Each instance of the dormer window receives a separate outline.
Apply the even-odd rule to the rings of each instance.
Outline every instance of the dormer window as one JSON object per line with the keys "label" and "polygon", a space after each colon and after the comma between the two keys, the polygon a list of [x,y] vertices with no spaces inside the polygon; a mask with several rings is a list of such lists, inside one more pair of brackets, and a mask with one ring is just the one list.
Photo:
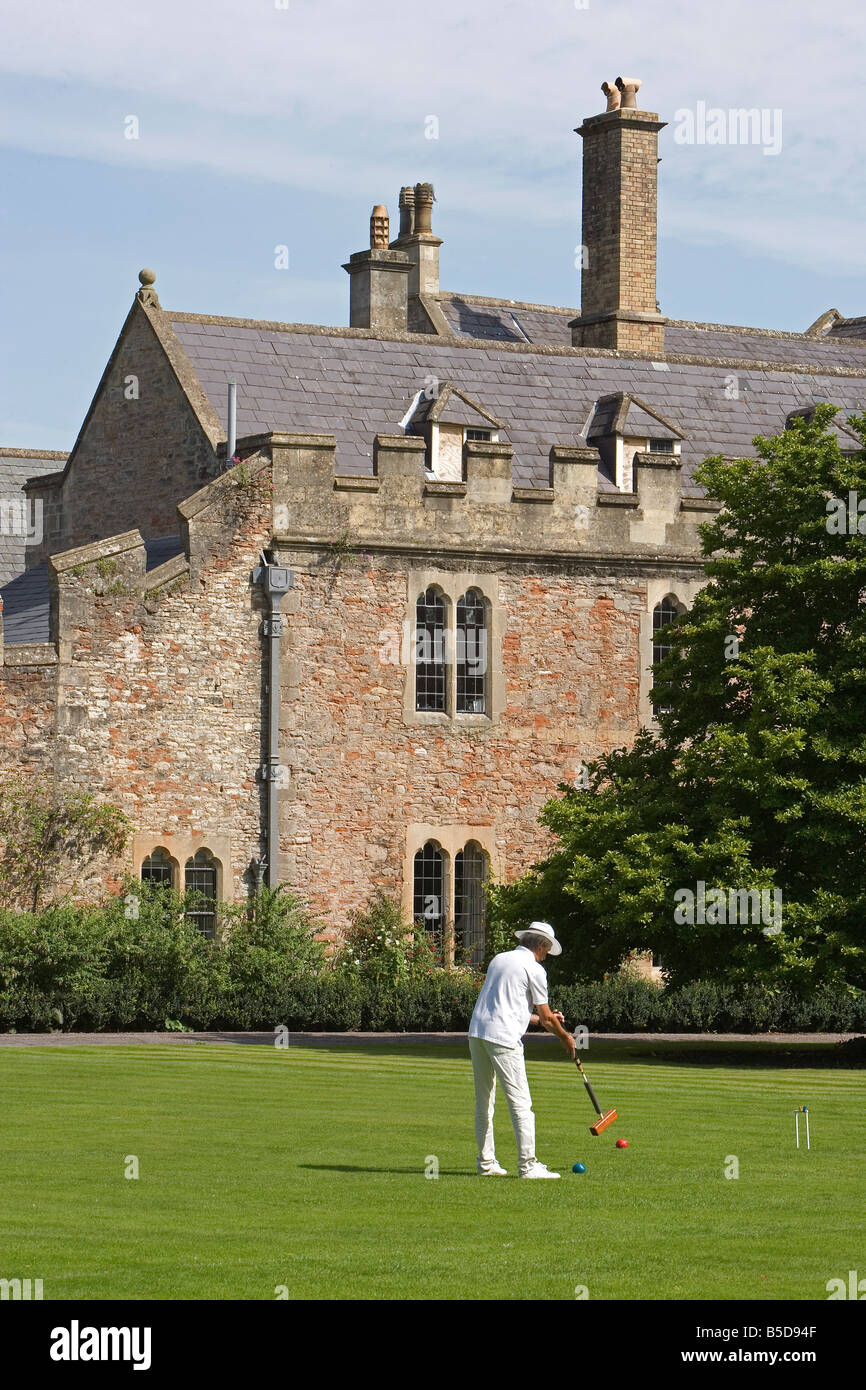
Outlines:
{"label": "dormer window", "polygon": [[429,481],[446,482],[464,482],[464,444],[469,443],[491,443],[499,441],[504,424],[489,413],[484,406],[461,391],[450,382],[437,383],[437,393],[429,398],[422,394],[401,422],[407,431],[425,438],[427,445],[425,475]]}
{"label": "dormer window", "polygon": [[634,462],[636,454],[680,455],[682,441],[686,436],[679,427],[656,410],[654,406],[635,397],[619,392],[602,396],[595,402],[586,433],[587,443],[599,450],[601,471],[620,491],[631,492],[634,487]]}

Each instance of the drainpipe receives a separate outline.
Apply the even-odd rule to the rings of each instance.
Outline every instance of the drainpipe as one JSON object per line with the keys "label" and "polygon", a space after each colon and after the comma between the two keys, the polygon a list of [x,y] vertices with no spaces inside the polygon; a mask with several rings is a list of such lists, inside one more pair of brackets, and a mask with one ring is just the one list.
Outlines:
{"label": "drainpipe", "polygon": [[271,551],[262,554],[263,563],[254,570],[252,577],[253,583],[262,586],[268,601],[268,611],[263,623],[263,633],[268,647],[267,680],[268,714],[266,748],[266,760],[261,766],[261,779],[267,783],[266,852],[267,882],[270,888],[278,887],[278,791],[280,775],[279,750],[280,642],[283,629],[280,605],[282,597],[295,584],[292,570],[273,563]]}
{"label": "drainpipe", "polygon": [[265,868],[266,862],[264,858],[257,858],[252,860],[252,866],[255,877],[255,893],[256,899],[260,899],[265,873]]}
{"label": "drainpipe", "polygon": [[231,459],[235,456],[236,445],[237,379],[230,378],[228,384],[227,438],[225,466],[227,470],[231,465]]}

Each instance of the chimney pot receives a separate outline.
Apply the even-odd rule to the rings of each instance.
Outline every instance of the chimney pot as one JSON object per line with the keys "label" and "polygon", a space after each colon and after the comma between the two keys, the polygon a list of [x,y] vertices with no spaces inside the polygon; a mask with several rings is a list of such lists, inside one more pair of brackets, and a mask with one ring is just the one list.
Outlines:
{"label": "chimney pot", "polygon": [[384,205],[375,205],[372,210],[370,221],[370,249],[388,249],[389,243],[389,221],[387,209]]}
{"label": "chimney pot", "polygon": [[412,264],[409,281],[410,320],[418,331],[430,331],[428,310],[422,310],[421,319],[427,326],[422,330],[418,330],[417,319],[412,317],[418,305],[412,306],[412,302],[423,296],[437,297],[439,293],[439,248],[442,242],[431,231],[432,204],[436,200],[432,183],[419,183],[414,186],[404,186],[400,192],[400,234],[391,244],[392,249],[406,252]]}
{"label": "chimney pot", "polygon": [[414,234],[414,213],[415,191],[413,186],[405,186],[400,189],[399,202],[400,215],[399,234],[399,239]]}
{"label": "chimney pot", "polygon": [[429,183],[420,183],[415,186],[414,192],[415,214],[415,223],[414,230],[416,234],[431,234],[432,206],[435,199],[433,185]]}
{"label": "chimney pot", "polygon": [[622,109],[637,109],[636,95],[642,84],[641,79],[622,77],[616,77],[616,86],[622,95],[621,105]]}

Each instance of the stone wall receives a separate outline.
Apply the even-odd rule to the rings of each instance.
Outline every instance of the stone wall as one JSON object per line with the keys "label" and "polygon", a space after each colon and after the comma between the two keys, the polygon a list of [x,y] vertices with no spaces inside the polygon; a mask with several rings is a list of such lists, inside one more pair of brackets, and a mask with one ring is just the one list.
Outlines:
{"label": "stone wall", "polygon": [[0,771],[56,778],[67,788],[78,788],[121,808],[131,820],[135,835],[121,861],[98,866],[102,884],[116,885],[122,872],[137,868],[146,853],[167,841],[208,848],[229,858],[223,866],[223,886],[227,898],[246,896],[250,861],[261,853],[262,669],[260,600],[250,576],[270,531],[270,472],[257,475],[236,469],[191,498],[173,524],[185,530],[186,554],[148,573],[142,536],[134,531],[51,557],[53,644],[44,648],[5,647],[0,672],[0,726],[4,733]]}
{"label": "stone wall", "polygon": [[[651,596],[671,592],[689,601],[702,581],[695,529],[707,512],[681,503],[678,461],[637,456],[634,494],[598,493],[598,455],[592,450],[552,450],[550,489],[514,489],[511,479],[511,448],[502,442],[464,446],[464,483],[425,482],[423,441],[407,436],[377,436],[375,477],[335,477],[333,437],[275,434],[246,443],[274,457],[274,532],[281,560],[295,571],[295,586],[282,607],[288,618],[282,656],[280,757],[286,773],[280,812],[282,872],[340,926],[378,884],[412,908],[412,855],[430,837],[449,854],[473,838],[488,852],[494,872],[510,880],[543,855],[551,842],[537,821],[541,806],[593,756],[630,741],[651,715],[647,669],[652,659]],[[452,605],[470,583],[484,594],[492,628],[488,715],[415,712],[411,634],[417,597],[433,583]]]}
{"label": "stone wall", "polygon": [[424,825],[440,843],[456,828],[485,844],[499,870],[511,879],[543,855],[551,840],[537,822],[539,810],[563,780],[573,780],[582,762],[633,738],[637,725],[640,690],[639,635],[647,594],[640,578],[565,576],[522,564],[476,567],[475,584],[498,605],[502,640],[493,643],[491,660],[505,687],[505,708],[498,722],[477,716],[426,714],[423,723],[404,717],[405,687],[413,695],[415,673],[410,642],[398,662],[393,641],[437,567],[430,562],[423,572],[394,556],[358,554],[341,558],[284,547],[280,557],[295,569],[295,588],[283,606],[289,613],[283,658],[281,761],[288,770],[280,821],[285,875],[342,926],[350,909],[364,905],[371,886],[379,884],[411,906],[412,856],[420,845],[413,831]]}
{"label": "stone wall", "polygon": [[183,357],[171,362],[154,327],[162,313],[152,292],[144,291],[144,300],[136,297],[61,479],[41,486],[38,481],[28,488],[29,499],[41,502],[46,519],[46,535],[41,545],[28,549],[28,565],[37,563],[49,554],[110,537],[135,526],[146,539],[177,533],[176,506],[217,474],[216,446],[225,433],[199,386],[186,378],[189,368]]}
{"label": "stone wall", "polygon": [[[7,766],[53,769],[65,781],[121,806],[136,833],[122,864],[105,867],[110,882],[161,844],[181,863],[198,844],[220,855],[226,897],[244,897],[251,886],[249,865],[263,851],[265,686],[261,597],[250,578],[262,549],[271,546],[296,578],[282,605],[279,816],[280,874],[338,929],[379,885],[412,907],[412,855],[430,837],[450,855],[473,839],[487,852],[494,873],[511,880],[546,852],[550,840],[536,819],[544,802],[598,753],[631,741],[647,710],[646,668],[651,658],[651,603],[661,592],[690,596],[701,581],[695,527],[705,513],[682,508],[677,462],[637,461],[635,494],[600,494],[593,451],[553,450],[551,487],[531,497],[512,487],[508,444],[467,444],[464,483],[426,483],[421,439],[378,436],[376,477],[334,477],[334,437],[274,434],[239,444],[250,459],[179,505],[174,525],[184,535],[185,553],[148,574],[138,529],[51,557],[53,645],[42,649],[7,648],[0,687],[0,721],[13,731],[3,756]],[[412,631],[417,597],[433,583],[452,607],[469,586],[481,591],[487,612],[488,710],[469,714],[415,710]]]}

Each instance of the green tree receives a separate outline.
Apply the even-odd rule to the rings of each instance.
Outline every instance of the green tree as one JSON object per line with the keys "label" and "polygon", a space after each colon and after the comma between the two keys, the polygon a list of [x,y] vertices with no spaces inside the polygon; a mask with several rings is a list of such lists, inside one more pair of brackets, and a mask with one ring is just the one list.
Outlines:
{"label": "green tree", "polygon": [[63,788],[54,778],[31,782],[14,776],[0,785],[0,906],[17,906],[25,902],[33,912],[53,892],[62,876],[72,883],[102,854],[113,857],[123,851],[128,839],[131,824],[120,808],[98,802],[91,794]]}
{"label": "green tree", "polygon": [[[676,984],[702,977],[788,981],[802,990],[822,980],[866,986],[866,448],[842,454],[832,424],[835,408],[824,404],[775,439],[755,438],[757,458],[724,463],[721,457],[708,458],[696,476],[721,505],[718,515],[700,528],[708,583],[661,639],[672,650],[654,670],[659,730],[641,730],[632,748],[615,750],[591,764],[588,790],[567,789],[544,808],[541,819],[561,841],[554,854],[513,885],[494,889],[491,908],[500,921],[515,924],[533,914],[557,923],[573,973],[585,979],[614,967],[629,948],[653,948]],[[750,920],[758,903],[730,897],[738,891],[781,893],[781,920],[769,895],[760,921]],[[866,415],[849,420],[862,444],[866,439]],[[699,920],[698,884],[706,884],[705,922]],[[682,889],[696,894],[693,922]]]}

